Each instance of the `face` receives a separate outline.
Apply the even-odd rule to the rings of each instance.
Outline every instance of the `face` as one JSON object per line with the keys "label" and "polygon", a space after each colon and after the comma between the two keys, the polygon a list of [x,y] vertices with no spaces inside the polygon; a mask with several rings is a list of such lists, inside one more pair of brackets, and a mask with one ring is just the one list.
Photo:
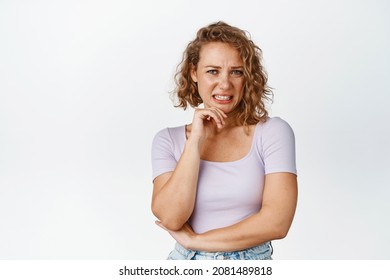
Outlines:
{"label": "face", "polygon": [[196,69],[192,69],[191,74],[192,80],[198,84],[198,91],[203,101],[205,108],[216,107],[227,113],[232,112],[237,106],[242,99],[244,84],[244,66],[238,51],[233,48],[229,44],[217,42],[212,42],[203,46],[200,51],[200,58]]}

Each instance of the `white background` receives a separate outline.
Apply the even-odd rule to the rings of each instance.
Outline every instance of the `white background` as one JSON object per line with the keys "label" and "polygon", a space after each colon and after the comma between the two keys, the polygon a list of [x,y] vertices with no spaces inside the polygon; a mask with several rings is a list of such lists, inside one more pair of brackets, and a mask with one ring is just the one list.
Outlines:
{"label": "white background", "polygon": [[168,92],[173,89],[173,76],[184,49],[200,27],[221,20],[249,31],[253,40],[263,49],[264,61],[275,95],[271,116],[280,116],[289,122],[296,134],[299,181],[299,202],[295,220],[287,238],[274,242],[274,259],[390,259],[390,202],[390,132],[388,107],[390,102],[390,3],[384,0],[350,1],[248,1],[182,1],[176,0],[154,1],[94,0],[42,1],[0,0],[0,259],[164,259],[175,243],[168,234],[154,225],[154,218],[150,211],[151,183],[150,147],[153,136],[159,129],[191,122],[191,112],[173,108]]}

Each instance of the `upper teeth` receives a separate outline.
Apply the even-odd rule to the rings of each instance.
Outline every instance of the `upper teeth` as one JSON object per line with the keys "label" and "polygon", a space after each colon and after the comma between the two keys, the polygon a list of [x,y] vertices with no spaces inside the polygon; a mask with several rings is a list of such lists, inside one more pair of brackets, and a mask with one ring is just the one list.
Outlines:
{"label": "upper teeth", "polygon": [[215,95],[215,98],[219,100],[228,100],[232,97],[228,96]]}

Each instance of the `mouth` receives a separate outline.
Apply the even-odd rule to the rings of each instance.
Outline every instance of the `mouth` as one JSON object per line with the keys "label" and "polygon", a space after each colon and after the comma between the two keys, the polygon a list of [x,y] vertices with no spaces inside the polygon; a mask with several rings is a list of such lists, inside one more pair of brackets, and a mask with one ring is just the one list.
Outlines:
{"label": "mouth", "polygon": [[219,101],[229,101],[233,99],[233,96],[225,95],[219,95],[215,94],[217,95],[213,95],[213,98]]}

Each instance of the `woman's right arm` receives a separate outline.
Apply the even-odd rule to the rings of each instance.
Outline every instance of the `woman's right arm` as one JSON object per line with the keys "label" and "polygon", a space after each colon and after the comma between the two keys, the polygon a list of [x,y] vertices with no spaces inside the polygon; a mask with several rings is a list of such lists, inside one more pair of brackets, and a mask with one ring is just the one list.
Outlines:
{"label": "woman's right arm", "polygon": [[199,109],[195,110],[194,116],[192,124],[191,133],[185,144],[183,152],[178,162],[174,171],[161,174],[155,178],[154,183],[152,199],[152,212],[168,230],[179,230],[189,219],[194,209],[197,187],[199,171],[201,147],[208,135],[210,130],[214,126],[222,127],[226,116],[222,111],[215,109]]}
{"label": "woman's right arm", "polygon": [[154,183],[152,201],[152,212],[160,221],[165,227],[174,230],[180,229],[189,218],[193,211],[195,201],[199,171],[200,157],[199,146],[197,142],[190,139],[189,138],[185,144],[183,153],[174,171],[162,174],[155,178]]}

